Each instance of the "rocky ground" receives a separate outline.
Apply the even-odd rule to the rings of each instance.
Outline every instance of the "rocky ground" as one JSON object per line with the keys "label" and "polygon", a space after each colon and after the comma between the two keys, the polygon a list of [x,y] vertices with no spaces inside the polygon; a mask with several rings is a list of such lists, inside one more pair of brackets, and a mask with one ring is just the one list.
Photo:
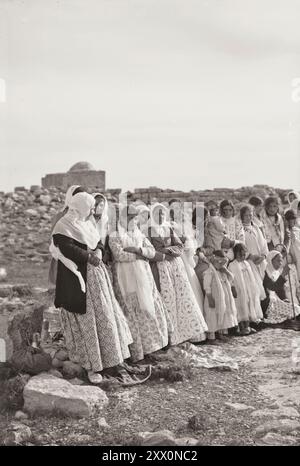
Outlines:
{"label": "rocky ground", "polygon": [[[229,343],[221,343],[215,346],[185,344],[156,354],[151,360],[152,374],[149,380],[143,384],[127,387],[105,381],[98,387],[90,387],[82,370],[68,361],[67,353],[63,349],[63,342],[45,345],[46,350],[56,362],[47,374],[35,376],[10,374],[8,388],[2,372],[0,386],[2,390],[0,428],[2,444],[49,445],[216,445],[300,445],[300,365],[298,361],[299,333],[292,330],[267,329],[247,337],[232,337]],[[34,325],[41,325],[41,315],[50,319],[53,333],[58,325],[57,314],[51,306],[52,295],[41,287],[10,286],[5,285],[0,286],[0,317],[9,314],[10,329],[18,328],[24,316],[33,316]],[[41,285],[45,279],[40,276],[41,282],[36,281],[34,285]],[[10,330],[11,337],[15,338],[15,332]]]}
{"label": "rocky ground", "polygon": [[[68,355],[58,351],[64,342],[44,345],[51,357],[53,367],[45,374],[35,376],[11,371],[0,366],[0,443],[7,445],[15,444],[36,445],[176,445],[300,445],[300,365],[297,361],[300,344],[300,334],[292,330],[268,329],[248,337],[233,337],[230,342],[214,346],[183,345],[179,348],[157,354],[152,360],[152,376],[143,384],[126,387],[104,381],[98,388],[90,386],[82,369],[68,361]],[[59,317],[53,306],[53,296],[47,290],[47,277],[49,265],[48,242],[52,217],[63,204],[63,194],[57,190],[43,190],[37,187],[29,191],[0,194],[0,266],[7,269],[6,281],[0,286],[0,338],[6,338],[8,353],[25,338],[20,329],[30,327],[30,332],[40,331],[43,317],[50,321],[52,334],[59,329]]]}

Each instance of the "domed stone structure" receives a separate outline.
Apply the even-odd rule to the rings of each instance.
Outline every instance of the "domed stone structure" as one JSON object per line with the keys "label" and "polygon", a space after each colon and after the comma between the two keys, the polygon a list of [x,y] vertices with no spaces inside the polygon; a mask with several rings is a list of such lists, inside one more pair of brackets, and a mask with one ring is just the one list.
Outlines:
{"label": "domed stone structure", "polygon": [[105,189],[105,171],[94,170],[96,169],[89,163],[87,162],[78,162],[70,168],[67,173],[63,173],[47,174],[42,180],[42,186],[46,188],[53,187],[57,187],[63,190],[67,190],[71,185],[80,185],[92,190],[98,190],[104,193]]}
{"label": "domed stone structure", "polygon": [[89,163],[87,162],[78,162],[69,169],[69,174],[70,172],[87,171],[95,171],[94,167]]}

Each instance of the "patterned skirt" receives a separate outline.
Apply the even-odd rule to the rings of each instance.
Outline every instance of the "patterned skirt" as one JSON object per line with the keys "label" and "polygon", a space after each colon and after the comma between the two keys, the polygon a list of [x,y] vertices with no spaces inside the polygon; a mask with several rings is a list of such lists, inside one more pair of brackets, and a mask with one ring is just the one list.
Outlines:
{"label": "patterned skirt", "polygon": [[169,261],[162,261],[157,263],[162,298],[175,331],[171,334],[170,341],[171,346],[187,341],[199,342],[205,340],[205,333],[208,329],[202,313],[192,288],[182,259],[179,257]]}
{"label": "patterned skirt", "polygon": [[114,287],[116,295],[128,322],[131,333],[133,338],[133,342],[130,346],[131,360],[136,362],[144,359],[145,355],[150,354],[167,346],[169,339],[169,335],[174,330],[160,295],[156,287],[149,264],[144,262],[144,274],[143,279],[150,281],[152,290],[151,297],[153,301],[155,311],[155,315],[150,315],[149,312],[141,307],[136,293],[130,293],[123,295],[121,289],[118,279],[117,267],[126,267],[126,263],[116,263],[113,268],[114,278]]}
{"label": "patterned skirt", "polygon": [[264,320],[265,323],[274,324],[281,323],[288,319],[292,319],[294,316],[298,316],[300,313],[300,306],[295,304],[295,312],[293,309],[292,303],[283,301],[278,297],[276,296],[275,300],[271,300],[266,313],[267,316]]}
{"label": "patterned skirt", "polygon": [[106,368],[113,367],[121,363],[131,355],[128,347],[132,342],[131,334],[125,317],[115,297],[111,282],[105,265],[102,263],[97,267],[88,264],[87,275],[86,314],[74,314],[62,309],[61,315],[62,325],[70,360],[77,362],[88,371],[99,372]]}

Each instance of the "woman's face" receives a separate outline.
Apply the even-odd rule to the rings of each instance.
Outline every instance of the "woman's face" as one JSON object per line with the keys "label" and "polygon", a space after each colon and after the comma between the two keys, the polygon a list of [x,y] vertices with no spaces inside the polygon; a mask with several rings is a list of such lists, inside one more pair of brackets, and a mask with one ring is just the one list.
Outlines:
{"label": "woman's face", "polygon": [[246,250],[244,249],[242,249],[238,251],[236,257],[237,260],[240,261],[245,261],[246,259]]}
{"label": "woman's face", "polygon": [[95,211],[96,215],[100,215],[104,212],[103,211],[105,205],[105,202],[103,198],[99,196],[95,198]]}
{"label": "woman's face", "polygon": [[291,229],[295,227],[296,225],[296,219],[291,219],[287,221],[288,228]]}
{"label": "woman's face", "polygon": [[272,216],[276,215],[278,213],[279,207],[277,203],[275,202],[271,202],[267,208],[267,210],[266,208],[268,214]]}
{"label": "woman's face", "polygon": [[219,256],[214,256],[212,260],[213,266],[218,270],[223,267],[226,266],[227,262],[227,258],[217,257]]}
{"label": "woman's face", "polygon": [[147,211],[143,211],[139,214],[138,219],[141,224],[143,224],[147,223],[147,222],[149,218],[149,212]]}
{"label": "woman's face", "polygon": [[289,200],[291,204],[296,198],[297,198],[295,194],[294,193],[290,193],[289,196]]}
{"label": "woman's face", "polygon": [[255,211],[256,215],[260,215],[262,211],[263,207],[263,204],[259,204],[261,205],[255,206]]}
{"label": "woman's face", "polygon": [[95,208],[93,205],[90,209],[90,211],[87,217],[86,216],[86,221],[88,221],[95,213]]}
{"label": "woman's face", "polygon": [[213,204],[209,206],[209,212],[210,216],[217,216],[218,214],[218,206],[215,204]]}
{"label": "woman's face", "polygon": [[246,210],[243,216],[243,220],[242,218],[244,224],[248,225],[252,222],[253,218],[253,214],[251,210],[247,209],[249,210]]}
{"label": "woman's face", "polygon": [[222,210],[222,213],[225,219],[226,218],[231,218],[233,215],[233,208],[230,206],[229,205],[225,206]]}
{"label": "woman's face", "polygon": [[132,216],[128,215],[128,231],[131,231],[135,229],[137,225],[138,221],[138,216]]}
{"label": "woman's face", "polygon": [[165,210],[161,208],[156,208],[153,213],[153,217],[155,222],[156,223],[160,225],[164,223],[166,219],[166,215]]}
{"label": "woman's face", "polygon": [[278,254],[273,258],[272,263],[275,270],[279,270],[282,267],[283,263],[283,258],[281,254]]}

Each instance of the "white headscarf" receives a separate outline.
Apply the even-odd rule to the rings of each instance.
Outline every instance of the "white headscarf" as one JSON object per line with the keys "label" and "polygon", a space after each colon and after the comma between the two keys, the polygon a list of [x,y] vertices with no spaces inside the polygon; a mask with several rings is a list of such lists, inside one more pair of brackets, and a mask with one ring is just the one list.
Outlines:
{"label": "white headscarf", "polygon": [[300,198],[298,198],[294,200],[290,205],[290,209],[294,211],[297,216],[298,216],[298,205],[300,202]]}
{"label": "white headscarf", "polygon": [[66,193],[65,198],[64,206],[62,210],[63,211],[68,207],[72,199],[74,191],[81,186],[79,185],[74,185],[70,187],[69,187]]}
{"label": "white headscarf", "polygon": [[170,235],[170,231],[171,225],[169,221],[165,220],[163,224],[159,224],[154,217],[154,212],[159,209],[160,210],[164,210],[167,215],[169,211],[166,206],[160,203],[156,203],[152,206],[151,207],[150,212],[151,212],[149,225],[150,227],[151,237],[160,236],[164,237]]}
{"label": "white headscarf", "polygon": [[[68,206],[70,210],[58,221],[53,230],[52,235],[57,234],[61,234],[69,237],[81,243],[86,245],[92,249],[95,249],[100,239],[99,234],[92,222],[86,219],[95,203],[94,198],[87,193],[79,193],[70,199]],[[52,238],[49,250],[53,258],[57,261],[61,261],[65,266],[67,268],[78,277],[81,289],[84,294],[86,291],[86,286],[82,274],[79,272],[77,264],[63,255],[59,248],[55,246]]]}
{"label": "white headscarf", "polygon": [[278,255],[282,255],[281,254],[280,252],[276,250],[273,250],[269,252],[267,256],[267,263],[266,272],[270,279],[272,279],[274,282],[277,281],[277,280],[281,274],[282,270],[282,268],[281,268],[277,270],[274,267],[272,262],[274,258]]}
{"label": "white headscarf", "polygon": [[101,216],[100,220],[96,220],[93,216],[93,220],[98,231],[99,232],[102,243],[103,245],[105,242],[106,238],[108,234],[109,224],[109,217],[108,213],[109,209],[108,203],[106,198],[103,194],[99,193],[94,193],[91,195],[95,198],[99,196],[104,200],[104,207]]}
{"label": "white headscarf", "polygon": [[94,224],[89,220],[87,218],[91,210],[95,204],[95,200],[93,196],[87,193],[79,193],[72,197],[69,203],[69,211],[57,222],[51,235],[61,234],[69,237],[87,246],[92,250],[96,248],[98,243],[100,240],[100,236]]}
{"label": "white headscarf", "polygon": [[[300,193],[299,193],[296,191],[290,191],[287,196],[288,202],[291,208],[292,208],[292,204],[296,201],[300,201]],[[296,198],[292,201],[290,201],[290,195],[293,194]]]}

